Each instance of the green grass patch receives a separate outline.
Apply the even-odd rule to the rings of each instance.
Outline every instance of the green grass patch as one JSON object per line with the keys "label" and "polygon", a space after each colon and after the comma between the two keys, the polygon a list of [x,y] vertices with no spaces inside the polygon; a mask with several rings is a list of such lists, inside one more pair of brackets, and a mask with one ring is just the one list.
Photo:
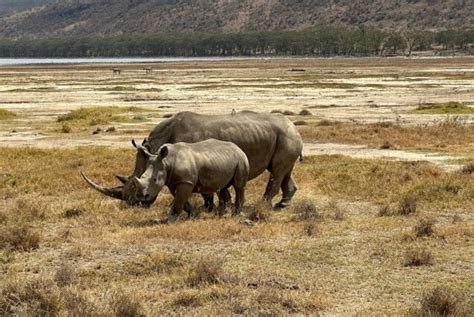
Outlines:
{"label": "green grass patch", "polygon": [[474,114],[474,108],[468,106],[463,103],[457,102],[451,102],[444,103],[432,103],[420,105],[414,110],[409,111],[413,113],[434,114]]}
{"label": "green grass patch", "polygon": [[[75,110],[63,115],[59,116],[57,120],[59,122],[67,122],[73,125],[90,125],[92,126],[102,124],[108,124],[112,122],[123,122],[142,121],[146,118],[142,116],[137,116],[135,113],[148,112],[148,110],[137,107],[118,107],[110,106],[108,107],[102,107],[82,108]],[[133,116],[127,115],[134,112]]]}
{"label": "green grass patch", "polygon": [[0,120],[8,120],[12,119],[16,117],[16,114],[8,110],[4,109],[0,109]]}

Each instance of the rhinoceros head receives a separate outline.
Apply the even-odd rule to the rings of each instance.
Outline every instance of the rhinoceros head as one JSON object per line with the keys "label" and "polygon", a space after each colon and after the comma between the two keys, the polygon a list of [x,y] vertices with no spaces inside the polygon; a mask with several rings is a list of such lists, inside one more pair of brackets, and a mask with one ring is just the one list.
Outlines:
{"label": "rhinoceros head", "polygon": [[81,174],[85,181],[93,188],[103,194],[110,197],[125,201],[128,205],[137,205],[147,207],[155,200],[157,195],[152,199],[145,199],[145,196],[142,196],[143,191],[142,184],[145,184],[145,181],[136,181],[141,179],[143,175],[147,170],[147,167],[151,161],[156,160],[157,156],[151,154],[145,145],[146,138],[141,145],[137,145],[133,139],[132,142],[133,146],[137,149],[136,163],[133,175],[129,177],[123,176],[116,176],[117,178],[122,184],[121,186],[113,187],[104,187],[97,184],[81,172]]}

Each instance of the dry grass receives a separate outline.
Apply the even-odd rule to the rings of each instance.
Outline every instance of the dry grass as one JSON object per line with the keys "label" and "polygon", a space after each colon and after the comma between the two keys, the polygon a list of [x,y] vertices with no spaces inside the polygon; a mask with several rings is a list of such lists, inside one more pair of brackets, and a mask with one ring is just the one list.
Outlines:
{"label": "dry grass", "polygon": [[423,248],[417,248],[415,249],[408,249],[405,254],[404,262],[404,266],[412,266],[416,267],[421,266],[426,266],[433,265],[434,259],[433,261],[433,256],[430,250]]}
{"label": "dry grass", "polygon": [[222,266],[223,264],[221,260],[212,257],[208,257],[199,259],[196,264],[192,266],[186,281],[192,287],[196,287],[207,286],[212,284],[216,284],[222,282],[224,274],[223,273]]}
{"label": "dry grass", "polygon": [[428,237],[432,235],[434,231],[433,232],[433,227],[435,223],[435,220],[430,218],[424,218],[419,220],[417,224],[414,228],[414,232],[417,237]]}
{"label": "dry grass", "polygon": [[39,233],[33,229],[24,224],[22,225],[17,225],[9,227],[0,227],[0,249],[14,250],[19,251],[30,251],[39,248],[41,239]]}
{"label": "dry grass", "polygon": [[[0,159],[0,195],[5,198],[0,203],[0,226],[5,229],[16,228],[25,222],[32,231],[42,233],[38,248],[26,251],[9,247],[0,250],[0,270],[18,281],[24,289],[34,274],[47,284],[48,296],[22,297],[21,303],[1,306],[24,312],[37,302],[51,303],[58,315],[76,315],[83,312],[84,316],[125,314],[227,315],[231,314],[264,315],[315,315],[320,314],[343,315],[388,309],[396,315],[404,312],[393,308],[405,303],[413,306],[422,286],[436,284],[454,285],[466,293],[473,292],[472,285],[460,277],[470,273],[468,239],[472,238],[472,215],[468,208],[472,203],[472,175],[460,173],[446,173],[430,164],[351,159],[340,156],[308,157],[296,166],[295,177],[299,188],[292,206],[277,212],[260,202],[267,175],[248,183],[244,215],[254,215],[252,226],[230,216],[219,217],[205,212],[196,219],[166,225],[161,222],[167,215],[172,197],[165,191],[150,209],[131,208],[90,190],[81,179],[77,171],[82,170],[102,184],[117,185],[114,174],[130,174],[135,151],[94,147],[65,150],[43,150],[27,148],[2,148]],[[398,238],[416,225],[416,217],[377,217],[377,205],[388,204],[395,210],[401,199],[408,195],[418,198],[416,215],[437,218],[435,238],[403,240]],[[414,268],[402,268],[400,262],[406,249],[420,249],[419,243],[426,243],[425,247],[436,255],[436,262]],[[12,294],[9,279],[0,281],[0,292]],[[453,224],[448,214],[455,210],[462,215],[462,221]],[[203,202],[197,198],[192,201],[199,206]],[[343,218],[336,215],[337,210],[343,211]]]}
{"label": "dry grass", "polygon": [[[90,125],[92,126],[102,124],[108,124],[112,122],[125,122],[131,120],[123,115],[123,114],[140,112],[144,112],[145,110],[141,108],[135,107],[93,107],[91,108],[81,108],[60,116],[57,119],[58,122],[67,122],[63,124],[63,133],[65,126],[76,125]],[[133,119],[136,117],[133,117],[132,120],[138,120],[142,121],[144,118]]]}
{"label": "dry grass", "polygon": [[437,287],[432,290],[424,294],[421,300],[421,307],[413,312],[412,315],[418,317],[451,316],[462,317],[466,317],[472,314],[474,307],[474,303],[471,297],[470,301],[457,291],[443,287]]}
{"label": "dry grass", "polygon": [[405,196],[400,200],[397,212],[400,215],[410,215],[415,213],[417,209],[417,198],[410,195],[407,196]]}
{"label": "dry grass", "polygon": [[13,119],[17,116],[16,115],[15,113],[5,109],[0,109],[0,121],[3,120],[8,120]]}
{"label": "dry grass", "polygon": [[315,126],[308,126],[300,128],[300,132],[303,138],[307,142],[326,142],[345,143],[367,145],[375,147],[420,150],[466,154],[474,155],[474,124],[464,124],[461,119],[450,118],[434,124],[420,126],[404,126],[393,124],[382,123],[370,124],[346,124],[336,123],[325,120],[321,121]]}

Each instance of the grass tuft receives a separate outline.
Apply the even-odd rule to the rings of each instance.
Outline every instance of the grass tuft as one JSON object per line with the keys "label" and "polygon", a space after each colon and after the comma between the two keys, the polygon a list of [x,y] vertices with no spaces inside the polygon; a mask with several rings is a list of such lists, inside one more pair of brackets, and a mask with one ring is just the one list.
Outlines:
{"label": "grass tuft", "polygon": [[78,277],[76,272],[73,266],[69,264],[63,264],[56,272],[54,276],[54,280],[58,286],[62,287],[67,286],[74,284],[78,282]]}
{"label": "grass tuft", "polygon": [[187,283],[192,287],[197,287],[209,285],[216,284],[222,281],[223,277],[223,273],[222,266],[223,264],[221,260],[214,258],[211,257],[207,258],[201,258],[191,269],[187,279]]}
{"label": "grass tuft", "polygon": [[138,301],[130,295],[123,293],[114,294],[112,299],[111,306],[115,316],[120,317],[138,317],[145,316],[144,309],[141,302]]}
{"label": "grass tuft", "polygon": [[406,195],[401,198],[397,211],[398,215],[408,215],[413,214],[416,212],[417,208],[417,200],[415,197]]}
{"label": "grass tuft", "polygon": [[298,221],[302,221],[322,219],[322,216],[318,210],[316,204],[312,201],[308,199],[304,199],[296,202],[293,204],[292,209],[295,214],[294,220]]}
{"label": "grass tuft", "polygon": [[474,163],[470,163],[462,167],[461,172],[461,173],[465,174],[470,175],[474,174]]}
{"label": "grass tuft", "polygon": [[23,316],[53,316],[57,315],[60,309],[60,295],[57,287],[51,280],[37,279],[32,279],[30,280],[15,280],[11,281],[4,287],[0,297],[0,311],[2,315]]}
{"label": "grass tuft", "polygon": [[416,266],[414,267],[421,266],[425,266],[432,265],[433,263],[433,258],[432,254],[429,250],[425,249],[410,249],[406,251],[405,255],[404,266]]}
{"label": "grass tuft", "polygon": [[0,249],[5,249],[17,251],[30,251],[39,248],[40,236],[38,232],[32,229],[26,225],[22,224],[23,225],[15,225],[12,227],[0,228]]}
{"label": "grass tuft", "polygon": [[311,116],[312,114],[309,110],[305,109],[301,111],[300,110],[299,115],[304,116]]}
{"label": "grass tuft", "polygon": [[430,292],[424,295],[421,301],[421,316],[468,316],[474,311],[470,310],[474,307],[469,307],[469,305],[463,297],[456,292],[442,287],[437,287]]}
{"label": "grass tuft", "polygon": [[425,219],[420,219],[418,223],[414,228],[414,232],[417,237],[421,237],[430,236],[433,234],[433,227],[435,223],[435,220],[430,218],[423,218]]}
{"label": "grass tuft", "polygon": [[248,207],[249,210],[246,215],[249,220],[253,221],[262,222],[266,222],[270,219],[271,215],[271,206],[267,203],[263,201],[255,203],[253,206]]}

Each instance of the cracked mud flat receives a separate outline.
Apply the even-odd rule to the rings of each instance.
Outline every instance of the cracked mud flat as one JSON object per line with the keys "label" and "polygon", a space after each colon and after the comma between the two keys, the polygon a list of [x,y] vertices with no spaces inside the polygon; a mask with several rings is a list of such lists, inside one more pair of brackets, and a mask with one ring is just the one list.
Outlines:
{"label": "cracked mud flat", "polygon": [[[305,108],[312,112],[312,116],[289,116],[293,121],[301,119],[310,122],[329,120],[354,123],[395,122],[399,124],[416,125],[432,124],[446,119],[446,115],[418,115],[405,112],[422,103],[438,103],[452,101],[463,102],[469,106],[474,106],[474,58],[455,59],[412,60],[404,59],[287,59],[205,62],[180,62],[151,65],[155,70],[152,75],[143,74],[145,65],[120,65],[123,75],[112,75],[111,65],[42,66],[0,67],[0,108],[16,112],[16,120],[0,121],[0,143],[5,146],[66,147],[98,145],[112,147],[128,147],[131,138],[143,138],[165,115],[187,110],[202,113],[229,113],[232,109],[261,111],[288,110],[297,113]],[[138,107],[160,113],[145,113],[146,122],[134,123],[112,123],[99,127],[113,126],[118,130],[112,134],[91,135],[96,126],[86,128],[76,133],[66,134],[59,132],[60,126],[56,121],[57,117],[74,109],[99,106]],[[444,162],[460,157],[430,153],[417,153],[393,150],[379,150],[358,145],[326,144],[306,144],[306,155],[337,154],[366,158],[386,158],[404,160],[424,160],[436,163],[448,169],[457,167]],[[474,121],[474,115],[461,116],[463,122],[471,125]]]}

